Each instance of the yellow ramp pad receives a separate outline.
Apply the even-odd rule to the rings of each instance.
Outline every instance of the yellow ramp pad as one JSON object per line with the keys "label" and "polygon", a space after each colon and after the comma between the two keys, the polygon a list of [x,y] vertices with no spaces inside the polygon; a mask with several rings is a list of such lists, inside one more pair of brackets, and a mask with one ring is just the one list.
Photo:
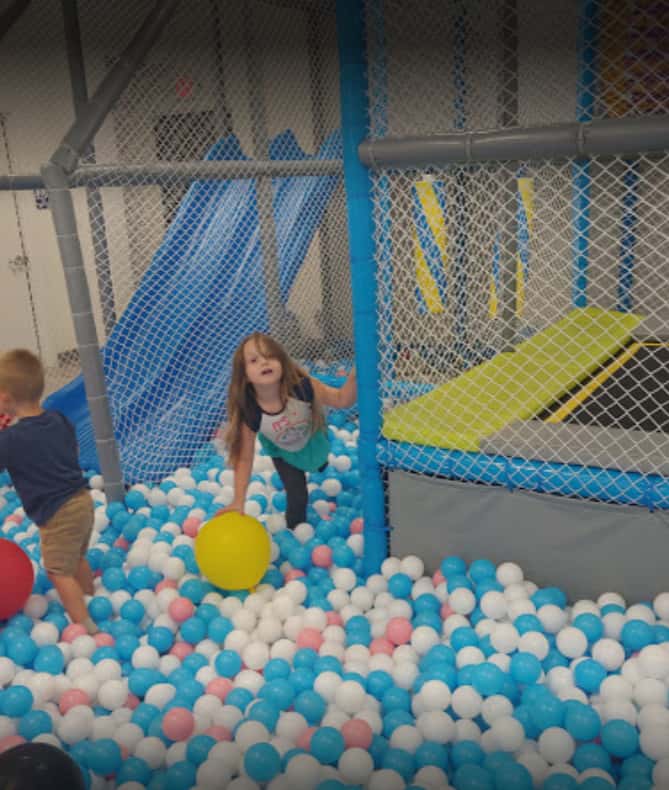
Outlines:
{"label": "yellow ramp pad", "polygon": [[627,343],[643,316],[609,311],[591,307],[573,310],[565,318],[518,345],[514,352],[502,353],[422,396],[396,407],[385,414],[382,434],[387,439],[431,446],[474,452],[479,451],[481,441],[514,420],[531,418],[586,378]]}

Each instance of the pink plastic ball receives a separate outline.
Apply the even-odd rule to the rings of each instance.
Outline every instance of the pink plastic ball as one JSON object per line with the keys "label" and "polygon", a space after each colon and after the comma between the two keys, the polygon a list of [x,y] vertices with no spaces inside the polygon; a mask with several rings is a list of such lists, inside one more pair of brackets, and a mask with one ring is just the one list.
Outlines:
{"label": "pink plastic ball", "polygon": [[157,593],[164,589],[177,589],[177,584],[175,580],[169,579],[164,579],[159,582],[156,586],[155,591]]}
{"label": "pink plastic ball", "polygon": [[343,626],[343,620],[339,612],[332,610],[326,612],[326,619],[328,625],[334,625]]}
{"label": "pink plastic ball", "polygon": [[386,638],[395,645],[401,645],[409,642],[412,634],[412,627],[411,623],[408,619],[400,617],[394,617],[388,623],[386,629]]}
{"label": "pink plastic ball", "polygon": [[169,710],[163,718],[162,725],[163,731],[166,737],[173,741],[182,741],[187,739],[192,735],[195,725],[195,720],[193,714],[188,709],[176,707]]}
{"label": "pink plastic ball", "polygon": [[444,602],[441,607],[440,612],[440,617],[444,620],[448,617],[454,613],[450,606],[449,606],[447,602]]}
{"label": "pink plastic ball", "polygon": [[62,633],[62,640],[67,643],[70,643],[80,636],[87,635],[87,630],[83,625],[74,623],[65,627]]}
{"label": "pink plastic ball", "polygon": [[331,512],[333,512],[337,509],[337,505],[336,502],[329,502],[329,508]]}
{"label": "pink plastic ball", "polygon": [[172,647],[169,652],[170,655],[174,655],[181,661],[189,655],[194,652],[194,647],[186,642],[176,642]]}
{"label": "pink plastic ball", "polygon": [[114,547],[119,548],[124,551],[127,551],[129,548],[129,542],[125,537],[121,536],[114,541]]}
{"label": "pink plastic ball", "polygon": [[183,533],[192,538],[196,537],[202,523],[201,519],[194,516],[188,516],[183,522],[182,529],[183,527]]}
{"label": "pink plastic ball", "polygon": [[115,645],[115,641],[114,637],[110,634],[103,632],[99,632],[93,636],[97,647],[103,647],[107,646],[111,647]]}
{"label": "pink plastic ball", "polygon": [[368,722],[362,719],[351,719],[343,724],[341,728],[341,733],[345,742],[346,748],[361,748],[367,750],[372,743],[373,733],[372,729]]}
{"label": "pink plastic ball", "polygon": [[364,523],[362,517],[356,517],[351,521],[350,526],[350,534],[359,534],[363,532],[364,527]]}
{"label": "pink plastic ball", "polygon": [[305,576],[304,572],[298,569],[291,569],[285,573],[284,577],[286,582],[301,578]]}
{"label": "pink plastic ball", "polygon": [[222,701],[224,701],[230,691],[233,687],[232,681],[227,678],[218,677],[211,680],[206,687],[206,693],[216,696]]}
{"label": "pink plastic ball", "polygon": [[315,547],[312,552],[312,556],[311,558],[314,565],[321,568],[329,568],[332,564],[332,550],[329,546],[323,545]]}
{"label": "pink plastic ball", "polygon": [[312,726],[307,728],[298,736],[296,744],[298,748],[303,749],[306,751],[310,750],[311,739],[313,735],[317,728]]}
{"label": "pink plastic ball", "polygon": [[14,514],[10,514],[5,520],[5,523],[11,522],[17,524],[21,524],[23,520],[23,516],[19,515],[20,514],[12,513]]}
{"label": "pink plastic ball", "polygon": [[369,648],[371,655],[380,654],[385,654],[391,656],[394,651],[394,647],[392,643],[386,639],[382,638],[374,638],[370,644]]}
{"label": "pink plastic ball", "polygon": [[232,736],[231,731],[227,727],[220,725],[212,725],[204,731],[204,735],[208,735],[218,741],[232,741]]}
{"label": "pink plastic ball", "polygon": [[90,706],[90,699],[88,694],[80,689],[74,688],[64,691],[59,700],[59,709],[61,714],[64,715],[71,708],[79,705]]}
{"label": "pink plastic ball", "polygon": [[436,570],[432,577],[432,581],[435,587],[444,582],[445,578],[440,570]]}
{"label": "pink plastic ball", "polygon": [[183,597],[179,597],[170,602],[168,609],[169,615],[175,622],[179,623],[183,622],[193,616],[195,608],[193,603],[187,598]]}
{"label": "pink plastic ball", "polygon": [[0,739],[0,754],[6,751],[22,744],[26,743],[26,739],[21,736],[17,735],[11,735]]}
{"label": "pink plastic ball", "polygon": [[313,628],[304,628],[298,634],[296,642],[298,648],[310,648],[318,652],[323,643],[324,640],[321,632]]}
{"label": "pink plastic ball", "polygon": [[125,705],[128,709],[133,710],[137,708],[140,703],[140,699],[135,695],[130,692],[126,701]]}

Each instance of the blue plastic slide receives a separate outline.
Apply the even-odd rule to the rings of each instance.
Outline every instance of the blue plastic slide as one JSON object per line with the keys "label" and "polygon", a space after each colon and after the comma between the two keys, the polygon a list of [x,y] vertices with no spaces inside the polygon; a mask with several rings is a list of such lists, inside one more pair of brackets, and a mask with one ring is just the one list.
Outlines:
{"label": "blue plastic slide", "polygon": [[[155,481],[192,462],[198,448],[210,439],[224,412],[231,357],[241,337],[254,330],[268,330],[255,180],[195,181],[188,192],[133,297],[112,332],[103,351],[104,368],[126,482]],[[277,236],[281,298],[285,303],[340,177],[336,176],[307,176],[273,179],[274,213]],[[75,423],[83,468],[99,470],[91,424],[82,380],[80,376],[47,399],[46,406],[62,411]],[[273,140],[269,155],[274,159],[307,159],[289,130]],[[221,139],[208,154],[206,160],[237,160],[246,158],[235,136]],[[315,158],[332,159],[342,158],[340,133],[335,132],[327,139]]]}

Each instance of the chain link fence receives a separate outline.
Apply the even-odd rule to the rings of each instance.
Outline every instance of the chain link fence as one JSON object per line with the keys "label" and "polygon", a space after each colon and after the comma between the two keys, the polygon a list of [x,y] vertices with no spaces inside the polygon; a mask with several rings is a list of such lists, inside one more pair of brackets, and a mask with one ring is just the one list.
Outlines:
{"label": "chain link fence", "polygon": [[[669,154],[661,153],[585,160],[511,161],[378,171],[373,178],[378,273],[384,437],[380,460],[390,466],[475,481],[619,502],[669,507],[666,478],[669,473],[669,268],[664,251],[668,241]],[[644,0],[546,3],[512,2],[455,2],[443,7],[388,2],[369,4],[371,138],[424,135],[664,114],[668,113],[669,17],[665,8]]]}
{"label": "chain link fence", "polygon": [[[80,167],[88,172],[87,185],[74,190],[77,219],[123,469],[128,481],[158,479],[193,460],[224,418],[229,366],[234,349],[246,332],[268,330],[317,373],[333,377],[352,359],[352,332],[339,108],[339,74],[334,3],[196,0],[180,6],[98,132]],[[44,49],[45,68],[52,50],[54,70],[39,77],[17,71],[17,80],[35,81],[49,98],[43,117],[36,95],[20,106],[21,124],[9,132],[14,141],[26,130],[25,156],[15,162],[13,172],[34,172],[53,153],[74,117],[65,23],[56,4],[48,4],[53,18],[46,26],[43,5],[34,3],[8,36],[15,44],[5,55],[15,71],[15,52]],[[113,9],[98,0],[81,0],[77,5],[82,70],[89,96],[112,67],[155,4],[149,0],[115,3]],[[51,227],[40,230],[40,263],[57,283],[58,296],[38,300],[42,342],[56,347],[40,350],[54,362],[48,366],[50,390],[77,375],[78,363],[55,238]],[[94,439],[88,419],[77,424],[84,461],[94,461]],[[67,398],[83,401],[83,385],[77,378],[68,387]],[[33,235],[34,211],[26,206],[25,235]],[[55,122],[49,122],[53,103],[61,108]],[[252,165],[270,162],[259,176]]]}

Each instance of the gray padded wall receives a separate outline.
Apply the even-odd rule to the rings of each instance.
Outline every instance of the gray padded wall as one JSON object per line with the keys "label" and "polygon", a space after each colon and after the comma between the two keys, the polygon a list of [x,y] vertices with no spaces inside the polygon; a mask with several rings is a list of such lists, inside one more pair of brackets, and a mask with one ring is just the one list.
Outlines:
{"label": "gray padded wall", "polygon": [[594,598],[606,591],[620,592],[629,603],[650,599],[667,587],[667,559],[669,555],[669,512],[654,512],[636,507],[585,502],[552,495],[542,495],[418,476],[411,473],[391,471],[388,478],[392,555],[416,554],[423,558],[429,571],[434,572],[444,556],[455,554],[467,560],[486,557],[494,562],[513,561],[522,566],[526,577],[541,586],[558,586],[570,595],[572,602],[580,598]]}

